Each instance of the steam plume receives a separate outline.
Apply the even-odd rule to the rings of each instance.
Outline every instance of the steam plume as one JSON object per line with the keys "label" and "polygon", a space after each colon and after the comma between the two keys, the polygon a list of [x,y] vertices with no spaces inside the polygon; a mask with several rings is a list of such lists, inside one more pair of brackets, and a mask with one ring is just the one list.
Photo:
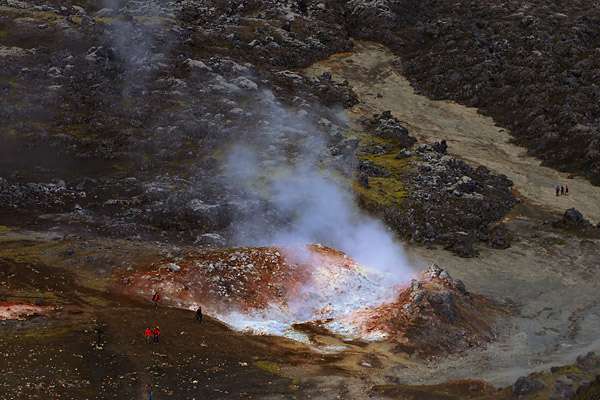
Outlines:
{"label": "steam plume", "polygon": [[[247,197],[265,199],[271,209],[284,221],[274,226],[271,220],[255,217],[239,223],[237,241],[244,245],[266,245],[303,246],[308,243],[320,243],[342,250],[361,264],[374,268],[381,272],[390,272],[399,281],[405,280],[409,271],[401,246],[397,243],[392,233],[379,221],[365,214],[357,207],[354,196],[349,187],[349,180],[342,178],[332,165],[327,144],[327,132],[319,125],[310,119],[310,113],[298,113],[283,105],[268,91],[264,91],[259,99],[261,124],[257,132],[251,132],[252,140],[235,146],[228,156],[226,176],[229,182],[244,188]],[[333,110],[327,110],[331,119],[338,118]]]}

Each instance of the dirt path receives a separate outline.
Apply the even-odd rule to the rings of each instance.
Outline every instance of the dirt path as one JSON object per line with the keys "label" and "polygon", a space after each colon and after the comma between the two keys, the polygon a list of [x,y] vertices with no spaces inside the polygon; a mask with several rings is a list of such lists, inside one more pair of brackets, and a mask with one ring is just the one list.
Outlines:
{"label": "dirt path", "polygon": [[[471,162],[485,166],[498,173],[504,174],[510,178],[521,195],[532,203],[562,213],[566,208],[574,207],[581,211],[586,217],[596,223],[600,222],[600,187],[595,187],[582,178],[568,179],[568,175],[540,165],[540,161],[526,155],[526,150],[509,142],[511,137],[507,131],[496,126],[493,120],[478,113],[476,109],[465,107],[449,101],[434,101],[416,93],[407,79],[402,76],[397,67],[398,58],[382,45],[366,42],[356,42],[355,51],[335,55],[310,67],[306,72],[310,75],[320,74],[325,71],[331,71],[335,80],[348,80],[358,95],[360,102],[349,114],[354,123],[362,115],[391,110],[395,116],[406,123],[412,134],[422,140],[429,141],[446,139],[449,145],[449,152]],[[555,184],[568,184],[571,196],[556,197],[554,190]]]}

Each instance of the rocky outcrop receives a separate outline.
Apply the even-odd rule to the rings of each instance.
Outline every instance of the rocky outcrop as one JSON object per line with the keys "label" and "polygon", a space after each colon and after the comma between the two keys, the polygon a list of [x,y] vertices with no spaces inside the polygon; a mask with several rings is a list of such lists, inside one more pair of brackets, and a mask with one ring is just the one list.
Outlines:
{"label": "rocky outcrop", "polygon": [[43,212],[71,207],[77,202],[85,199],[85,192],[79,191],[73,188],[68,188],[63,180],[55,183],[9,183],[9,181],[0,176],[0,208],[13,209],[29,209]]}
{"label": "rocky outcrop", "polygon": [[351,1],[346,3],[348,29],[360,37],[382,41],[401,54],[403,71],[420,90],[435,98],[456,100],[470,106],[475,106],[492,116],[502,125],[511,129],[518,142],[526,146],[532,154],[542,159],[544,163],[562,170],[574,171],[600,183],[600,109],[597,105],[600,93],[596,83],[599,78],[600,58],[590,55],[597,54],[600,40],[596,27],[600,21],[600,11],[584,1],[561,3],[508,1],[500,4],[491,0],[476,2],[461,1],[452,3],[431,0],[418,2],[381,0],[377,1]]}
{"label": "rocky outcrop", "polygon": [[[0,209],[29,210],[34,202],[41,212],[56,213],[45,220],[95,227],[96,231],[114,236],[168,238],[213,246],[226,244],[238,222],[260,216],[269,227],[288,222],[289,217],[274,211],[267,198],[250,198],[240,184],[221,179],[231,159],[226,156],[234,143],[265,150],[257,168],[272,173],[288,161],[301,162],[309,147],[323,143],[328,153],[311,155],[330,171],[351,179],[358,168],[359,186],[368,189],[377,180],[392,177],[403,185],[407,178],[407,198],[401,208],[376,209],[397,232],[419,243],[440,244],[463,256],[475,256],[478,241],[501,249],[510,243],[503,231],[490,232],[488,226],[502,217],[514,202],[509,193],[509,182],[482,169],[474,169],[446,155],[448,144],[444,141],[418,147],[404,124],[387,111],[363,121],[365,131],[382,142],[391,142],[396,157],[416,169],[407,177],[356,154],[380,155],[392,151],[383,143],[361,147],[358,138],[344,137],[348,126],[337,110],[357,104],[356,96],[347,82],[334,82],[328,72],[312,79],[292,71],[336,52],[351,50],[350,36],[384,35],[387,41],[397,40],[397,36],[385,36],[409,15],[398,15],[396,1],[308,2],[262,0],[250,2],[227,1],[152,3],[124,2],[118,8],[70,7],[48,4],[42,10],[24,2],[17,9],[35,21],[39,12],[52,14],[43,29],[17,18],[4,19],[7,48],[20,48],[24,39],[47,46],[47,51],[4,52],[0,66],[0,117],[3,121],[0,152],[11,173],[0,187]],[[64,178],[67,190],[45,185],[43,189],[24,188],[22,182],[54,182]],[[399,184],[386,192],[384,198],[402,192]],[[19,159],[15,154],[31,154],[35,161]],[[354,19],[358,25],[350,29],[343,22]],[[90,168],[83,171],[72,169],[83,162]],[[211,240],[206,234],[217,234],[221,239]],[[165,24],[152,24],[158,18]]]}
{"label": "rocky outcrop", "polygon": [[521,396],[530,394],[539,391],[544,388],[544,384],[540,381],[536,379],[528,377],[523,376],[518,378],[516,382],[512,386],[512,393],[516,396]]}
{"label": "rocky outcrop", "polygon": [[581,212],[574,208],[571,208],[566,210],[561,219],[556,221],[552,225],[556,228],[570,230],[586,236],[596,237],[600,236],[600,223],[596,226],[586,219]]}
{"label": "rocky outcrop", "polygon": [[416,139],[409,135],[408,129],[396,118],[392,115],[390,111],[385,111],[380,114],[375,114],[371,119],[362,119],[362,124],[368,132],[376,136],[392,140],[398,143],[403,147],[408,148],[412,147],[416,143]]}
{"label": "rocky outcrop", "polygon": [[579,355],[573,365],[559,366],[552,366],[549,371],[543,372],[536,372],[526,376],[519,377],[512,385],[512,393],[515,398],[542,398],[554,400],[582,399],[595,399],[600,393],[600,381],[597,376],[600,372],[600,358],[595,352],[589,352],[585,354]]}
{"label": "rocky outcrop", "polygon": [[461,256],[470,257],[477,255],[476,243],[484,242],[495,248],[508,248],[512,239],[510,234],[504,227],[495,225],[517,202],[511,191],[512,182],[504,176],[496,176],[483,166],[473,168],[463,161],[445,154],[445,147],[438,144],[437,151],[433,145],[419,145],[416,149],[416,169],[408,179],[408,195],[401,208],[390,208],[385,210],[385,218],[388,223],[404,235],[417,242],[424,243],[438,243]]}
{"label": "rocky outcrop", "polygon": [[[352,49],[336,5],[305,4],[265,0],[252,2],[224,1],[143,2],[125,1],[108,10],[93,4],[67,7],[52,1],[41,6],[26,2],[3,2],[0,32],[2,43],[0,50],[0,159],[0,177],[0,212],[25,213],[34,220],[42,213],[55,213],[44,220],[89,227],[110,236],[169,238],[213,246],[224,245],[234,229],[231,223],[260,214],[274,225],[282,220],[262,198],[249,200],[246,192],[222,177],[233,142],[263,149],[272,166],[282,165],[281,154],[300,158],[299,142],[311,137],[333,147],[341,143],[344,124],[338,109],[356,104],[356,97],[347,83],[334,82],[328,73],[312,79],[291,71],[337,52]],[[350,154],[355,150],[348,140],[340,151]],[[288,121],[280,122],[284,111]]]}
{"label": "rocky outcrop", "polygon": [[413,280],[409,287],[403,290],[394,302],[377,308],[370,316],[363,328],[368,331],[382,331],[388,334],[388,338],[397,344],[397,350],[424,357],[463,351],[469,348],[481,346],[494,340],[494,333],[492,327],[493,321],[500,310],[484,297],[468,292],[463,282],[452,278],[448,272],[437,265],[432,263],[419,280]]}

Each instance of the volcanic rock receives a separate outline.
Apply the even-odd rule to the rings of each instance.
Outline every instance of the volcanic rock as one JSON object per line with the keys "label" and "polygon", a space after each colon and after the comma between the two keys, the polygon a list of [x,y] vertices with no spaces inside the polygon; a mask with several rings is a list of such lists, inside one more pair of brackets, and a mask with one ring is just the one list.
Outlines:
{"label": "volcanic rock", "polygon": [[509,233],[500,228],[495,228],[495,223],[503,217],[517,202],[511,191],[512,182],[504,176],[494,175],[484,167],[473,168],[461,160],[434,150],[432,146],[427,144],[419,144],[414,151],[416,169],[410,173],[407,185],[407,198],[403,199],[402,210],[394,208],[387,208],[382,211],[387,222],[402,235],[418,242],[441,244],[447,249],[463,257],[475,257],[478,253],[475,245],[479,242],[487,242],[493,247],[505,248],[510,241]]}
{"label": "volcanic rock", "polygon": [[166,266],[167,269],[172,272],[179,272],[181,269],[181,267],[175,263],[168,263]]}
{"label": "volcanic rock", "polygon": [[357,179],[359,185],[365,188],[369,188],[369,176],[365,173],[359,173]]}
{"label": "volcanic rock", "polygon": [[473,236],[463,232],[459,232],[454,235],[449,235],[446,237],[452,239],[446,239],[450,242],[445,247],[445,249],[451,251],[461,257],[468,258],[476,257],[479,253],[475,247],[475,240]]}
{"label": "volcanic rock", "polygon": [[490,229],[488,242],[490,247],[498,249],[505,249],[510,247],[512,239],[512,235],[504,224],[500,224]]}
{"label": "volcanic rock", "polygon": [[565,211],[562,221],[566,224],[572,226],[580,226],[589,223],[583,216],[579,211],[574,208],[570,208]]}
{"label": "volcanic rock", "polygon": [[359,160],[359,164],[358,168],[359,172],[367,176],[376,177],[385,177],[390,175],[390,172],[384,168],[380,166],[376,165],[372,162],[368,160]]}
{"label": "volcanic rock", "polygon": [[544,388],[544,384],[539,380],[523,376],[518,378],[516,382],[512,386],[512,391],[514,395],[518,396],[530,394],[538,391]]}
{"label": "volcanic rock", "polygon": [[403,159],[408,158],[412,156],[412,152],[410,150],[406,149],[402,149],[397,155],[395,158],[398,159]]}
{"label": "volcanic rock", "polygon": [[449,273],[433,263],[423,274],[421,281],[414,280],[409,287],[401,291],[394,302],[378,307],[366,316],[363,328],[368,331],[381,331],[387,334],[388,340],[396,343],[398,350],[423,356],[434,354],[453,353],[463,351],[469,348],[483,345],[493,340],[495,336],[492,327],[493,321],[501,311],[488,300],[481,296],[467,293],[462,282],[453,280]]}
{"label": "volcanic rock", "polygon": [[581,234],[593,237],[598,237],[600,234],[600,223],[598,226],[594,226],[591,222],[584,217],[583,214],[574,208],[571,208],[566,210],[561,219],[553,222],[552,225],[553,227],[561,229],[566,229],[576,231]]}
{"label": "volcanic rock", "polygon": [[416,141],[416,139],[409,135],[408,129],[403,126],[399,120],[392,115],[390,111],[385,111],[380,114],[374,114],[371,119],[363,120],[363,123],[367,129],[372,130],[372,133],[378,136],[397,141],[402,146],[409,149]]}
{"label": "volcanic rock", "polygon": [[596,368],[600,368],[600,356],[593,352],[588,352],[587,354],[578,356],[576,360],[576,363],[578,367],[585,371],[588,371]]}
{"label": "volcanic rock", "polygon": [[572,380],[566,377],[562,377],[557,380],[555,384],[554,388],[549,398],[551,400],[566,400],[574,398],[575,394],[574,384]]}
{"label": "volcanic rock", "polygon": [[11,183],[6,179],[0,177],[0,201],[1,207],[12,208],[18,208],[47,211],[65,208],[72,208],[75,202],[85,198],[86,194],[66,187],[65,183],[61,181],[54,183]]}
{"label": "volcanic rock", "polygon": [[[467,105],[477,107],[494,118],[498,123],[509,128],[518,141],[549,165],[582,173],[597,182],[600,178],[600,143],[598,139],[600,108],[596,106],[600,91],[597,86],[600,58],[588,56],[597,53],[599,40],[595,30],[600,18],[599,10],[583,2],[572,2],[562,5],[529,3],[525,12],[523,3],[510,1],[499,4],[493,1],[450,3],[426,0],[413,7],[408,1],[355,1],[345,3],[348,28],[355,36],[385,43],[402,56],[402,69],[414,86],[432,98],[455,100]],[[567,101],[556,102],[556,95]]]}
{"label": "volcanic rock", "polygon": [[216,233],[208,233],[200,235],[196,238],[196,239],[195,243],[207,245],[211,245],[219,247],[223,246],[226,244],[226,240],[220,235]]}
{"label": "volcanic rock", "polygon": [[447,145],[446,140],[441,140],[441,141],[433,143],[432,146],[433,149],[439,153],[444,154],[446,154],[448,146]]}

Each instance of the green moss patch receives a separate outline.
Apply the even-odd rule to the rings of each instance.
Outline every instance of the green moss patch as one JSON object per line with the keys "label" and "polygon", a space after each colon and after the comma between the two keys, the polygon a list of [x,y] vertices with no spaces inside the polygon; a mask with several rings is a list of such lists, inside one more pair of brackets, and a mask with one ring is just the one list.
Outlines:
{"label": "green moss patch", "polygon": [[281,370],[280,365],[274,362],[264,360],[260,360],[255,362],[255,365],[262,370],[274,375],[279,375],[281,374]]}
{"label": "green moss patch", "polygon": [[395,140],[386,139],[368,134],[362,134],[358,136],[362,147],[378,145],[384,146],[388,151],[384,154],[378,155],[374,154],[360,155],[359,159],[371,162],[375,165],[383,168],[391,174],[385,177],[369,177],[369,187],[365,187],[356,182],[353,183],[353,188],[362,203],[369,208],[377,208],[395,206],[399,206],[407,195],[407,189],[405,184],[406,178],[411,167],[411,158],[403,159],[396,159],[396,155],[403,149]]}

